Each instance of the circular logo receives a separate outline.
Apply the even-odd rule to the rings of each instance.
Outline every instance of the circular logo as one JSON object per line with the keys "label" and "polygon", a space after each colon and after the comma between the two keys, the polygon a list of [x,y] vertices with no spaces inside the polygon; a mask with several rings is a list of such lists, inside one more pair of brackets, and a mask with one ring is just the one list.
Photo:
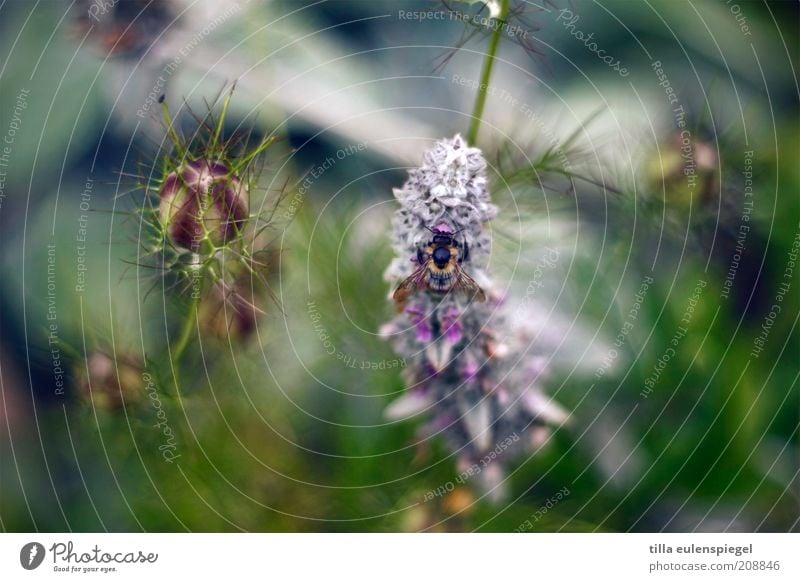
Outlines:
{"label": "circular logo", "polygon": [[43,545],[37,542],[30,542],[23,546],[20,552],[20,562],[23,568],[27,570],[32,570],[41,565],[45,557],[45,549]]}

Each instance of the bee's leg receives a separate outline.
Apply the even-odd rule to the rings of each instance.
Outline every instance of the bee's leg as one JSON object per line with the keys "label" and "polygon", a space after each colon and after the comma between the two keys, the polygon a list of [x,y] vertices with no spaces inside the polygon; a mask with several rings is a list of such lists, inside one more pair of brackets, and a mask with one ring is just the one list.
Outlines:
{"label": "bee's leg", "polygon": [[417,253],[417,261],[419,265],[420,265],[424,264],[425,260],[425,254],[423,250],[418,248]]}
{"label": "bee's leg", "polygon": [[465,240],[463,243],[463,252],[462,256],[459,257],[459,261],[457,262],[461,263],[465,260],[469,260],[469,248],[468,244]]}

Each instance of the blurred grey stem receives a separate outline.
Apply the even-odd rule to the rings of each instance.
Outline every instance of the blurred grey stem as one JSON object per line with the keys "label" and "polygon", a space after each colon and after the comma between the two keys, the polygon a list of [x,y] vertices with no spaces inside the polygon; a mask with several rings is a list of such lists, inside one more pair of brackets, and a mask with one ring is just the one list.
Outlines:
{"label": "blurred grey stem", "polygon": [[[481,77],[481,81],[478,87],[478,92],[473,110],[472,119],[467,139],[470,145],[475,146],[481,124],[487,96],[489,84],[495,60],[495,58],[502,34],[503,26],[497,26],[492,35],[484,63]],[[498,23],[505,24],[507,19],[510,7],[510,0],[501,0],[501,4],[500,11],[496,19]]]}

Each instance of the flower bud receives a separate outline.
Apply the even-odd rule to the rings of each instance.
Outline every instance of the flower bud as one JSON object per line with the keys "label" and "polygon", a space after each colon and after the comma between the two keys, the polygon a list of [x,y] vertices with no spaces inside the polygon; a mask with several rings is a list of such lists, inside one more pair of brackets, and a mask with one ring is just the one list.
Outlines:
{"label": "flower bud", "polygon": [[255,304],[255,294],[245,285],[237,285],[232,289],[227,291],[218,284],[213,287],[208,295],[200,305],[199,318],[203,330],[222,340],[246,340],[255,332],[261,311]]}
{"label": "flower bud", "polygon": [[131,56],[157,52],[152,50],[155,43],[163,41],[176,26],[176,11],[173,2],[145,0],[78,0],[72,4],[73,18],[69,28],[69,36],[76,41],[84,42],[95,51],[104,56],[115,57]]}
{"label": "flower bud", "polygon": [[97,351],[89,355],[84,367],[79,375],[78,386],[78,392],[81,399],[99,409],[108,410],[116,410],[128,405],[140,402],[142,393],[141,364],[136,358],[122,357],[118,358],[116,362],[109,356],[103,352]]}
{"label": "flower bud", "polygon": [[686,205],[692,202],[706,204],[713,202],[714,195],[718,188],[717,174],[720,166],[718,154],[714,145],[706,141],[691,138],[685,133],[674,133],[670,140],[660,146],[657,152],[653,153],[645,164],[644,171],[648,188],[654,192],[664,192],[665,197],[671,202]]}
{"label": "flower bud", "polygon": [[471,513],[474,507],[475,501],[474,495],[465,487],[457,487],[444,498],[442,506],[445,512],[450,515]]}
{"label": "flower bud", "polygon": [[198,252],[208,243],[215,247],[235,239],[244,227],[249,212],[246,187],[230,168],[221,163],[207,160],[197,160],[185,163],[166,177],[159,193],[160,201],[159,213],[161,222],[169,238],[176,246]]}

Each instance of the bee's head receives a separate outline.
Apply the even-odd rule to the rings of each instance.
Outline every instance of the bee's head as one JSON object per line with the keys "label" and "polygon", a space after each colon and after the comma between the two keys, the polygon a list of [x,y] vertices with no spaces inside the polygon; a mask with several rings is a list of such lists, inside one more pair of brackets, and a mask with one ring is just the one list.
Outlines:
{"label": "bee's head", "polygon": [[437,245],[450,246],[454,246],[454,241],[452,235],[435,234],[432,240],[432,244]]}
{"label": "bee's head", "polygon": [[449,224],[442,222],[431,228],[427,228],[433,235],[432,244],[452,246],[457,245],[454,238],[458,231],[455,231]]}

